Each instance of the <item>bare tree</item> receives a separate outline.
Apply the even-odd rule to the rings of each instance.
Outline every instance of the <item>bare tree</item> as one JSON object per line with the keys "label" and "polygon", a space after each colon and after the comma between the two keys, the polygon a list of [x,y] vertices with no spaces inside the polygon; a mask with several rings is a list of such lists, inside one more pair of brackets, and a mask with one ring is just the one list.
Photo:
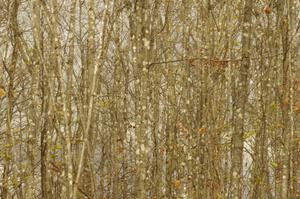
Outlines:
{"label": "bare tree", "polygon": [[0,8],[0,198],[154,198],[299,198],[299,119],[300,108],[299,93],[300,89],[299,70],[299,3],[291,0],[265,1],[243,0],[239,1],[195,0],[166,1],[156,0],[113,0],[109,1],[91,0],[38,1],[1,0]]}

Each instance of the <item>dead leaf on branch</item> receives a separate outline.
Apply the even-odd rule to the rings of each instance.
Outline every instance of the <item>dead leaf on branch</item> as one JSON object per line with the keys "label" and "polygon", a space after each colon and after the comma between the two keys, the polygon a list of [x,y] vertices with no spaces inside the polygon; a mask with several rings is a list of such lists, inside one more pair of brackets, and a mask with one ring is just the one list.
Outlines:
{"label": "dead leaf on branch", "polygon": [[264,10],[265,14],[269,15],[272,11],[272,8],[268,5],[266,6],[265,6]]}
{"label": "dead leaf on branch", "polygon": [[206,127],[202,127],[198,129],[198,132],[200,136],[204,135],[207,131],[207,128]]}
{"label": "dead leaf on branch", "polygon": [[3,88],[0,87],[0,97],[1,97],[5,96],[5,92]]}
{"label": "dead leaf on branch", "polygon": [[181,184],[180,180],[175,180],[174,183],[175,188],[179,189],[181,185]]}
{"label": "dead leaf on branch", "polygon": [[284,106],[288,106],[289,104],[289,100],[290,99],[287,98],[283,99],[282,103]]}

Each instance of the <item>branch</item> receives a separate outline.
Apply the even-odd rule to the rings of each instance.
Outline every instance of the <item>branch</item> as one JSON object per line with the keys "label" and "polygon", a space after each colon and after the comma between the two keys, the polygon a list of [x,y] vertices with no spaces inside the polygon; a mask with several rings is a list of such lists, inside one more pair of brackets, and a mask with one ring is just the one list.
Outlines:
{"label": "branch", "polygon": [[[159,62],[153,62],[148,65],[150,66],[163,64],[174,63],[186,61],[195,61],[197,60],[211,62],[213,63],[220,62],[226,63],[231,62],[237,62],[242,61],[242,58],[236,59],[227,59],[223,60],[215,58],[215,59],[206,58],[202,57],[196,57],[192,58],[186,58],[174,60],[170,60]],[[257,60],[263,58],[269,58],[278,56],[284,53],[282,52],[280,53],[279,53],[272,55],[271,56],[267,55],[263,57],[253,57],[249,59],[251,60]]]}

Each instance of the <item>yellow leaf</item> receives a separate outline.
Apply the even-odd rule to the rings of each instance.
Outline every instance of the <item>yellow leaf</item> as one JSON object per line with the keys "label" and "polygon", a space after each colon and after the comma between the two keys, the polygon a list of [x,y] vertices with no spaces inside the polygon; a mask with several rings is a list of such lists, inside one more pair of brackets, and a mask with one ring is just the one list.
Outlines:
{"label": "yellow leaf", "polygon": [[249,138],[254,136],[256,133],[255,131],[248,131],[250,132],[246,132],[244,135],[244,138],[245,140]]}
{"label": "yellow leaf", "polygon": [[99,102],[99,106],[102,108],[107,108],[109,104],[108,100],[103,100]]}
{"label": "yellow leaf", "polygon": [[56,146],[55,144],[55,149],[58,150],[62,149],[62,146],[58,144]]}
{"label": "yellow leaf", "polygon": [[217,199],[223,199],[222,195],[219,193],[217,195]]}
{"label": "yellow leaf", "polygon": [[11,148],[12,146],[12,144],[8,143],[9,144],[5,144],[4,147],[7,148]]}
{"label": "yellow leaf", "polygon": [[5,92],[3,88],[0,88],[0,97],[4,96],[5,94]]}
{"label": "yellow leaf", "polygon": [[201,136],[205,134],[207,130],[207,128],[203,127],[199,128],[198,131],[199,135],[201,135]]}
{"label": "yellow leaf", "polygon": [[279,165],[275,162],[271,162],[271,166],[276,169],[278,166]]}
{"label": "yellow leaf", "polygon": [[271,104],[271,108],[274,109],[278,108],[277,107],[277,105],[275,101],[274,100]]}

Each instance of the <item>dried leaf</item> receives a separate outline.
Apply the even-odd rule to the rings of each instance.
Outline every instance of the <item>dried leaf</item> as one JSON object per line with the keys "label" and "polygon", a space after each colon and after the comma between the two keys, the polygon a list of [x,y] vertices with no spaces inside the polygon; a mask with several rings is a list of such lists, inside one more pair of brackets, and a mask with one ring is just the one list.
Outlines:
{"label": "dried leaf", "polygon": [[189,59],[188,61],[189,65],[194,66],[195,66],[195,63],[196,59]]}
{"label": "dried leaf", "polygon": [[272,11],[271,7],[268,5],[264,8],[264,10],[265,14],[269,15]]}
{"label": "dried leaf", "polygon": [[293,89],[297,91],[300,90],[300,80],[294,80],[294,82]]}
{"label": "dried leaf", "polygon": [[175,188],[179,189],[181,185],[181,184],[180,180],[175,180],[174,183]]}
{"label": "dried leaf", "polygon": [[293,112],[298,113],[300,112],[300,106],[297,104],[296,103],[293,107]]}
{"label": "dried leaf", "polygon": [[290,99],[286,98],[282,101],[282,103],[284,106],[288,106],[289,104],[289,100]]}
{"label": "dried leaf", "polygon": [[0,97],[3,97],[5,94],[5,92],[3,88],[0,88]]}
{"label": "dried leaf", "polygon": [[202,127],[198,129],[199,136],[200,134],[201,136],[205,134],[207,130],[207,128],[206,127]]}

